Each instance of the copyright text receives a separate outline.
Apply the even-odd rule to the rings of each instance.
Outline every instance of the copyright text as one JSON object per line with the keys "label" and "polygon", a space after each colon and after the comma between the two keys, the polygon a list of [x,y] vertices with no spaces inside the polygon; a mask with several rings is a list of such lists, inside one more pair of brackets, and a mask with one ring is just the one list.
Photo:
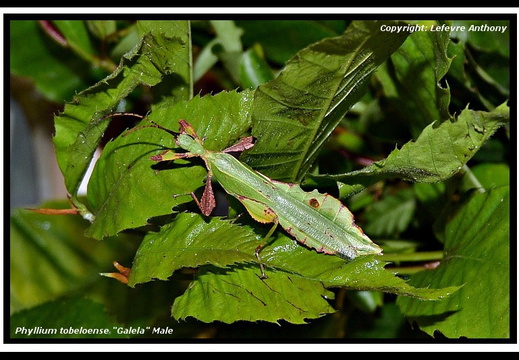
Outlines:
{"label": "copyright text", "polygon": [[487,32],[495,32],[504,33],[508,29],[508,25],[490,25],[486,24],[478,25],[472,25],[468,26],[464,25],[448,25],[444,24],[436,25],[415,24],[399,25],[381,25],[380,30],[384,32],[396,33],[405,32],[413,33],[419,31],[444,32],[442,31],[451,32],[451,31],[458,32],[472,31]]}

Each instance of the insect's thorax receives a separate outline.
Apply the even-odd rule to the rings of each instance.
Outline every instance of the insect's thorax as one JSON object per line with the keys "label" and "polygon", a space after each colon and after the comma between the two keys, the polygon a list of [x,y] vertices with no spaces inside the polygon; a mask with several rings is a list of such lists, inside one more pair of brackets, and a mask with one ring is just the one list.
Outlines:
{"label": "insect's thorax", "polygon": [[237,189],[243,189],[246,193],[246,189],[251,189],[255,190],[256,196],[263,194],[267,194],[273,190],[272,184],[268,178],[261,174],[253,170],[229,154],[220,152],[207,152],[205,158],[212,171],[214,177],[227,192],[232,195],[245,195],[242,193],[237,193]]}
{"label": "insect's thorax", "polygon": [[186,134],[181,134],[177,137],[176,141],[178,146],[179,146],[183,149],[195,155],[203,155],[206,151],[203,146],[202,144],[201,144],[191,136]]}

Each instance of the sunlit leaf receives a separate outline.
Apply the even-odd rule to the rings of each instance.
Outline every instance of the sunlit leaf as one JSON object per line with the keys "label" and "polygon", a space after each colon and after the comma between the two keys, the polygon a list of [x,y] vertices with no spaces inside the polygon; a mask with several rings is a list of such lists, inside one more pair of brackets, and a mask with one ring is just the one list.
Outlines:
{"label": "sunlit leaf", "polygon": [[176,299],[172,309],[172,314],[175,318],[182,319],[191,316],[205,322],[220,321],[226,323],[231,323],[239,320],[276,322],[283,320],[301,325],[307,319],[317,318],[329,313],[333,313],[334,309],[327,303],[326,298],[333,298],[333,293],[327,290],[318,282],[308,280],[295,275],[288,275],[271,270],[267,279],[260,279],[257,272],[249,269],[232,268],[230,269],[218,269],[202,270],[185,294]]}
{"label": "sunlit leaf", "polygon": [[222,268],[237,262],[256,262],[254,252],[257,246],[261,244],[261,236],[253,231],[250,227],[234,225],[231,221],[218,218],[212,218],[207,222],[199,214],[181,213],[170,224],[166,225],[158,232],[149,233],[144,239],[135,257],[130,279],[130,285],[149,281],[154,278],[164,280],[170,277],[174,271],[186,267],[196,267],[207,264],[213,264]]}
{"label": "sunlit leaf", "polygon": [[[457,287],[448,287],[441,289],[425,288],[414,288],[385,268],[385,263],[368,256],[349,262],[336,256],[320,254],[298,243],[287,235],[277,233],[275,241],[261,250],[260,258],[265,267],[267,279],[261,279],[262,272],[255,254],[256,247],[262,244],[263,236],[251,227],[216,218],[206,221],[200,214],[180,213],[171,224],[165,226],[158,232],[146,236],[136,255],[130,278],[130,286],[155,279],[166,280],[177,270],[184,268],[200,268],[201,274],[195,278],[184,295],[175,301],[172,314],[178,318],[194,317],[205,322],[215,321],[234,322],[239,320],[276,322],[282,319],[295,323],[304,323],[305,319],[316,318],[335,310],[322,297],[332,298],[325,288],[342,287],[350,289],[379,291],[414,297],[425,300],[440,300],[456,291]],[[232,313],[227,312],[228,307],[233,307]],[[207,264],[213,264],[209,268],[203,267]]]}

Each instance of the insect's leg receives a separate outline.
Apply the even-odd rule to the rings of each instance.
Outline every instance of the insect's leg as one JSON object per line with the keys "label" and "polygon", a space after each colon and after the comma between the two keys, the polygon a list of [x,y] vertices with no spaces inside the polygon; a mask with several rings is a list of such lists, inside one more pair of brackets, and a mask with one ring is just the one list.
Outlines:
{"label": "insect's leg", "polygon": [[269,277],[266,275],[264,265],[259,255],[259,251],[262,249],[262,245],[260,245],[256,248],[255,253],[255,255],[258,260],[260,266],[261,274],[261,279],[265,279]]}
{"label": "insect's leg", "polygon": [[158,162],[167,161],[174,161],[174,160],[190,158],[200,156],[198,155],[187,152],[183,153],[178,153],[170,149],[167,149],[156,155],[150,157],[150,160]]}
{"label": "insect's leg", "polygon": [[266,279],[267,277],[265,270],[264,265],[260,257],[259,253],[263,248],[271,243],[275,238],[269,241],[269,239],[277,228],[279,221],[278,223],[277,217],[274,223],[274,224],[267,234],[263,240],[263,244],[258,245],[256,249],[255,250],[255,255],[258,260],[260,267],[262,275],[261,274],[261,279]]}
{"label": "insect's leg", "polygon": [[250,137],[243,138],[237,143],[221,151],[225,153],[236,152],[241,152],[251,148],[254,146],[254,139],[252,136],[248,136]]}
{"label": "insect's leg", "polygon": [[274,223],[273,227],[269,231],[263,240],[263,244],[260,244],[255,250],[255,255],[259,262],[261,268],[262,274],[261,278],[265,278],[267,277],[264,270],[264,265],[260,258],[259,253],[262,249],[264,247],[270,243],[269,239],[275,231],[279,221],[277,214],[269,207],[265,204],[253,199],[244,196],[236,195],[236,198],[244,205],[248,212],[254,220],[263,223]]}
{"label": "insect's leg", "polygon": [[235,218],[230,221],[231,224],[234,224],[240,217],[241,219],[241,215],[242,217],[244,213],[240,213],[238,214],[237,214]]}
{"label": "insect's leg", "polygon": [[202,212],[205,216],[209,216],[216,205],[216,201],[214,195],[212,187],[211,175],[208,174],[203,194],[200,201],[196,197],[195,193],[191,193],[192,198],[193,198]]}
{"label": "insect's leg", "polygon": [[200,202],[194,193],[195,192],[191,192],[190,194],[193,199],[196,203],[199,208],[201,209],[201,205]]}

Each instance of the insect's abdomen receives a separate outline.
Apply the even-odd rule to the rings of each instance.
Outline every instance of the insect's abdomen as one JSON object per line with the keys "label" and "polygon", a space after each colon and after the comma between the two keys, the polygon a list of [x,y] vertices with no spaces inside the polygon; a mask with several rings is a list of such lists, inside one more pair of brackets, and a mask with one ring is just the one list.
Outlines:
{"label": "insect's abdomen", "polygon": [[377,254],[381,253],[381,248],[372,242],[355,223],[353,215],[339,200],[327,194],[322,194],[315,190],[311,192],[305,192],[297,184],[290,184],[273,181],[279,188],[284,190],[287,199],[294,199],[285,204],[286,211],[278,215],[280,224],[291,234],[306,245],[327,253],[336,253],[351,260],[360,255]]}

